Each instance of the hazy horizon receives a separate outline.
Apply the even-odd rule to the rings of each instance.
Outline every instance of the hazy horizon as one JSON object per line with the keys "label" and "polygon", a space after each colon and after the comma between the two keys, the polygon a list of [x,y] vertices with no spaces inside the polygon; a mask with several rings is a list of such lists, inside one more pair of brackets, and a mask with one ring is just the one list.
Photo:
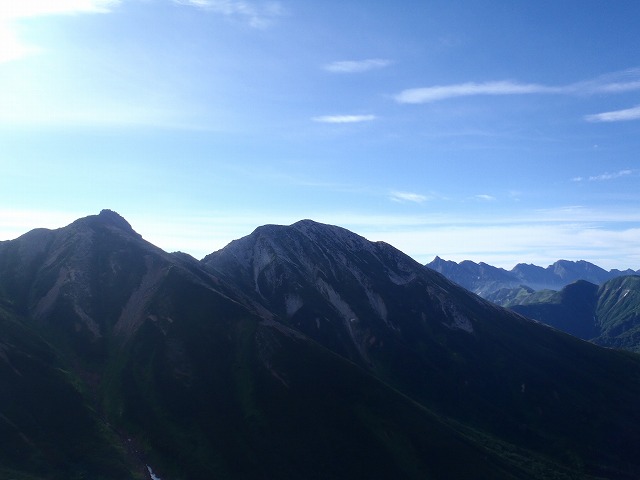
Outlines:
{"label": "hazy horizon", "polygon": [[439,256],[447,260],[483,262],[508,269],[520,262],[546,266],[559,259],[586,260],[607,269],[640,269],[640,168],[637,157],[640,145],[640,3],[571,0],[566,2],[506,2],[310,2],[230,0],[23,0],[0,5],[0,163],[0,240],[10,240],[36,227],[57,228],[107,207],[121,213],[144,238],[168,251],[181,250],[200,258],[265,224],[290,224],[305,218],[346,228],[374,241],[384,240],[424,264]]}

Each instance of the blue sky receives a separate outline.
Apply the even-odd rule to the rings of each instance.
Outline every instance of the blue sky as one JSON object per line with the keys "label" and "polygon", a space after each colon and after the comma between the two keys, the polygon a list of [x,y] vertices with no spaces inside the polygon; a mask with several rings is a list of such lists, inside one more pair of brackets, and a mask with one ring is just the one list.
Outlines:
{"label": "blue sky", "polygon": [[640,1],[407,1],[97,0],[6,0],[0,6],[0,239],[12,239],[35,227],[56,228],[106,207],[118,211],[148,240],[169,251],[183,250],[199,258],[267,223],[288,224],[306,218],[346,227],[372,240],[385,240],[425,264],[437,254],[445,259],[482,261],[509,268],[520,262],[547,265],[560,258],[591,261],[608,268],[640,268],[640,28]]}

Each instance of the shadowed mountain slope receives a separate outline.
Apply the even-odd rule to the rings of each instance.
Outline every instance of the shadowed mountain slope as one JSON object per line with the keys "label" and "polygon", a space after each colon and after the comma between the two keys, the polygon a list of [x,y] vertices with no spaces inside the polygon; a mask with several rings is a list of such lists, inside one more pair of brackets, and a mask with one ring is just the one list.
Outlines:
{"label": "shadowed mountain slope", "polygon": [[[273,311],[281,321],[364,367],[383,380],[428,407],[509,442],[534,446],[542,454],[553,455],[549,440],[568,446],[562,455],[573,456],[587,462],[590,455],[600,456],[610,435],[593,424],[582,424],[576,419],[609,414],[609,404],[593,398],[593,392],[612,389],[609,400],[621,405],[619,395],[629,400],[634,396],[614,383],[607,387],[600,383],[607,376],[601,368],[615,357],[636,373],[638,359],[622,353],[607,352],[514,315],[469,293],[433,271],[424,268],[399,251],[384,243],[374,243],[343,229],[306,220],[289,226],[261,226],[252,234],[203,259],[209,269],[248,292]],[[582,442],[588,438],[601,446],[593,449]],[[626,412],[637,419],[633,407]]]}
{"label": "shadowed mountain slope", "polygon": [[[0,310],[2,347],[0,357],[1,425],[2,475],[17,479],[71,478],[148,478],[147,463],[162,479],[269,478],[444,478],[451,473],[460,478],[522,478],[519,468],[490,452],[438,417],[353,364],[274,320],[272,314],[186,257],[170,255],[145,242],[116,213],[105,211],[58,230],[38,230],[0,245],[0,287],[4,308]],[[459,454],[469,462],[459,463]]]}
{"label": "shadowed mountain slope", "polygon": [[619,348],[640,352],[640,276],[623,276],[607,281],[599,287],[589,282],[579,281],[564,288],[558,292],[536,292],[512,300],[508,305],[511,309],[524,315],[591,342],[608,347]]}
{"label": "shadowed mountain slope", "polygon": [[640,398],[640,361],[635,355],[602,349],[527,320],[476,297],[388,245],[369,241],[341,228],[303,221],[289,227],[265,226],[198,263],[188,256],[169,254],[143,240],[120,215],[106,210],[57,230],[36,230],[0,245],[0,439],[1,449],[0,477],[27,479],[97,478],[101,479],[148,478],[147,464],[164,480],[226,478],[400,478],[425,479],[637,478],[640,472],[640,413],[634,408]]}

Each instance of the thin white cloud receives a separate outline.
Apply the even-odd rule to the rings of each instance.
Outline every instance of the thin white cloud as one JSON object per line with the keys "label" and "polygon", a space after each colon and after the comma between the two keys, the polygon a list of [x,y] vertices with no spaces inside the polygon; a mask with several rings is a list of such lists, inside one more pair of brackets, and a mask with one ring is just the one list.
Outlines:
{"label": "thin white cloud", "polygon": [[368,114],[370,115],[333,115],[313,117],[312,120],[316,122],[325,123],[339,124],[350,123],[358,123],[371,121],[376,120],[377,116]]}
{"label": "thin white cloud", "polygon": [[241,0],[172,0],[177,4],[195,7],[231,18],[238,19],[249,24],[253,28],[265,28],[271,26],[277,18],[283,16],[285,11],[280,2],[268,2],[260,3]]}
{"label": "thin white cloud", "polygon": [[638,90],[640,89],[640,68],[632,68],[626,70],[610,73],[588,80],[568,85],[562,88],[568,93],[579,94],[610,93],[621,93]]}
{"label": "thin white cloud", "polygon": [[583,177],[581,176],[572,178],[572,181],[576,182],[587,181],[604,181],[611,180],[627,176],[633,174],[633,170],[625,169],[626,170],[621,170],[617,172],[609,173],[605,173],[600,175],[587,177]]}
{"label": "thin white cloud", "polygon": [[632,108],[589,115],[585,116],[585,120],[592,122],[610,122],[625,121],[636,120],[640,119],[640,105]]}
{"label": "thin white cloud", "polygon": [[494,196],[486,194],[479,194],[474,196],[475,199],[485,201],[494,201],[497,199]]}
{"label": "thin white cloud", "polygon": [[495,82],[476,83],[472,82],[450,85],[444,85],[420,88],[408,89],[401,92],[394,97],[397,102],[408,104],[416,104],[433,102],[457,97],[481,95],[507,95],[541,93],[556,93],[557,89],[536,84],[524,84],[508,81],[493,81]]}
{"label": "thin white cloud", "polygon": [[[484,83],[469,82],[456,84],[431,86],[419,88],[405,89],[393,97],[398,103],[413,104],[427,103],[459,97],[482,95],[494,95],[553,94],[576,95],[587,95],[607,93],[613,94],[640,90],[640,68],[634,68],[601,76],[594,79],[561,86],[552,86],[540,84],[521,83],[508,80],[483,82]],[[634,119],[638,118],[640,106],[632,109],[606,113],[587,117],[590,121],[610,121]]]}
{"label": "thin white cloud", "polygon": [[324,66],[324,69],[333,73],[360,73],[389,66],[392,61],[385,59],[366,59],[364,60],[358,60],[338,61],[330,63]]}
{"label": "thin white cloud", "polygon": [[389,196],[389,199],[395,202],[402,202],[423,203],[428,200],[429,197],[421,194],[406,192],[392,191]]}

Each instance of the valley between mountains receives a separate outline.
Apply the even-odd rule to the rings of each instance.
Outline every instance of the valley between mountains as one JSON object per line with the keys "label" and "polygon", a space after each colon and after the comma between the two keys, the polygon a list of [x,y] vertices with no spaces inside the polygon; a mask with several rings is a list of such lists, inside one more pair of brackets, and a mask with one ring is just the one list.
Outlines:
{"label": "valley between mountains", "polygon": [[545,268],[533,265],[520,264],[508,271],[482,263],[478,264],[468,261],[457,263],[437,258],[426,266],[439,272],[451,280],[493,302],[575,336],[606,347],[621,348],[640,353],[640,275],[631,269],[607,271],[586,261],[573,262],[561,260]]}
{"label": "valley between mountains", "polygon": [[[168,253],[144,240],[120,214],[106,210],[56,230],[36,229],[14,240],[0,242],[0,478],[23,480],[68,479],[148,479],[151,471],[162,480],[237,479],[592,479],[640,479],[640,356],[629,351],[598,346],[485,300],[385,243],[372,242],[342,228],[304,220],[289,226],[266,225],[199,260],[182,253]],[[595,305],[614,305],[632,285],[604,288]]]}

